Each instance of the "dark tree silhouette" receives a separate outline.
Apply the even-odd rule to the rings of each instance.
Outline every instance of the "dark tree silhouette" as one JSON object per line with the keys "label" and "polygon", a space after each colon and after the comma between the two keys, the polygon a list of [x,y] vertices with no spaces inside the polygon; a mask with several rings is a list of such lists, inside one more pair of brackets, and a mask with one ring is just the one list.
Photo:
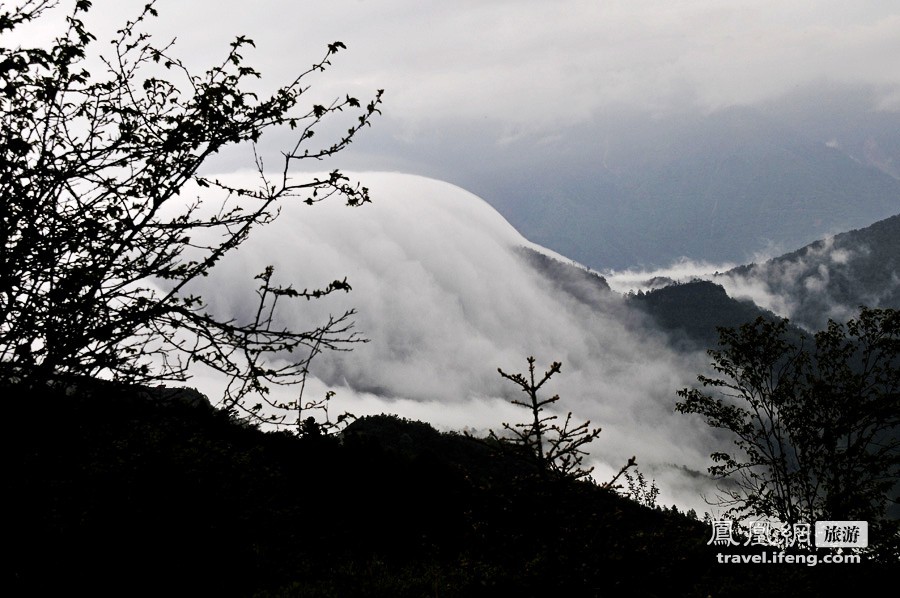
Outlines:
{"label": "dark tree silhouette", "polygon": [[[273,221],[283,200],[315,203],[332,196],[342,196],[350,207],[369,202],[368,190],[335,171],[324,177],[292,178],[295,162],[324,159],[343,150],[379,110],[381,90],[366,105],[349,96],[325,105],[305,103],[309,79],[326,69],[344,43],[330,43],[323,58],[266,98],[248,91],[248,83],[260,75],[245,63],[242,53],[255,43],[237,36],[220,63],[198,76],[172,54],[173,43],[157,45],[145,30],[146,20],[157,15],[152,2],[118,31],[107,56],[89,52],[95,39],[82,22],[92,3],[78,0],[66,20],[66,29],[47,47],[0,47],[0,248],[0,359],[9,375],[35,386],[73,376],[98,376],[135,383],[184,380],[192,363],[202,363],[230,378],[223,405],[260,417],[284,419],[262,406],[297,407],[274,402],[269,396],[269,385],[303,383],[311,358],[324,349],[346,349],[363,340],[352,329],[352,311],[333,317],[313,330],[293,330],[277,324],[276,305],[284,301],[313,299],[351,288],[344,278],[314,290],[278,285],[271,267],[258,275],[258,306],[249,320],[223,320],[211,314],[189,283],[209,274],[217,262],[242,244],[254,228]],[[235,187],[200,175],[199,168],[212,155],[234,144],[253,144],[259,183],[256,187]],[[254,147],[264,131],[281,125],[296,130],[297,140],[274,172],[265,168]],[[49,0],[27,0],[14,7],[0,6],[0,31],[5,37],[45,16],[57,4]],[[315,146],[312,140],[319,125],[343,112],[350,121],[341,138]]]}
{"label": "dark tree silhouette", "polygon": [[[559,416],[545,414],[544,408],[560,400],[559,394],[546,398],[540,398],[537,393],[555,374],[561,371],[561,362],[553,362],[548,370],[538,379],[535,373],[535,358],[529,355],[528,360],[528,373],[509,374],[498,368],[500,375],[518,386],[528,397],[524,400],[511,400],[513,404],[521,406],[531,411],[531,421],[517,424],[502,423],[503,427],[509,434],[509,438],[501,439],[518,447],[534,461],[540,473],[551,472],[575,479],[588,478],[594,469],[582,467],[583,459],[588,453],[582,448],[598,437],[602,428],[590,429],[590,420],[574,425],[571,412],[567,413],[562,425],[555,423]],[[636,462],[633,456],[613,479],[602,486],[614,489],[616,480],[630,467],[634,466]],[[496,440],[502,440],[492,431],[490,436]]]}
{"label": "dark tree silhouette", "polygon": [[865,520],[878,529],[874,542],[886,546],[896,541],[896,525],[888,521],[887,507],[896,501],[900,471],[900,312],[862,307],[858,317],[842,324],[831,321],[826,329],[815,334],[811,347],[788,341],[788,320],[772,321],[760,318],[737,329],[720,329],[720,349],[709,351],[714,369],[721,377],[698,376],[702,387],[680,389],[677,411],[703,415],[710,426],[730,431],[736,451],[714,452],[710,474],[730,480],[719,499],[735,516],[772,516],[786,523],[811,522],[818,520]]}

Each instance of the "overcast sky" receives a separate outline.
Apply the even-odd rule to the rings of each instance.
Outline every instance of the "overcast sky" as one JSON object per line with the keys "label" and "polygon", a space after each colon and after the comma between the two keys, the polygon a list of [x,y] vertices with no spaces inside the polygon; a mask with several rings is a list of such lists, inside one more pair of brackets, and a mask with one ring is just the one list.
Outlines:
{"label": "overcast sky", "polygon": [[[641,108],[658,115],[693,108],[706,110],[770,99],[805,86],[824,82],[874,85],[877,89],[876,108],[900,111],[900,4],[892,0],[819,1],[785,0],[620,0],[506,1],[338,0],[293,2],[270,0],[160,0],[157,30],[178,38],[178,52],[202,66],[220,57],[234,35],[245,34],[257,42],[257,50],[246,54],[269,82],[283,81],[318,58],[328,42],[342,40],[348,47],[317,87],[336,96],[347,90],[364,96],[378,88],[386,88],[386,124],[391,135],[408,141],[458,123],[487,125],[496,142],[522,135],[549,137],[561,126],[590,122],[619,107]],[[96,0],[96,17],[115,24],[144,2]]]}

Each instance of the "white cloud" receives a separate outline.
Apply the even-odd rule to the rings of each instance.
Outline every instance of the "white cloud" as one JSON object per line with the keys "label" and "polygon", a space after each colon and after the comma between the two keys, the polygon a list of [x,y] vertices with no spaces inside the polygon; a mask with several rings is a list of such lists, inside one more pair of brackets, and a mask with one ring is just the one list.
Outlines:
{"label": "white cloud", "polygon": [[682,257],[675,261],[669,266],[649,270],[638,268],[604,271],[603,275],[613,290],[620,293],[647,291],[675,282],[686,282],[696,279],[710,280],[717,272],[724,272],[733,268],[738,264],[729,263],[715,264],[699,260],[694,260]]}
{"label": "white cloud", "polygon": [[556,288],[521,259],[515,247],[529,243],[481,199],[447,183],[406,175],[366,173],[357,176],[372,189],[374,204],[354,210],[332,202],[309,206],[287,206],[281,217],[221,264],[206,285],[212,308],[220,314],[239,315],[249,308],[251,276],[269,263],[275,264],[278,279],[304,288],[346,276],[354,289],[349,295],[300,305],[285,316],[293,325],[308,326],[348,307],[358,308],[358,328],[372,341],[348,353],[323,355],[313,366],[321,394],[326,384],[338,391],[335,408],[366,413],[386,411],[452,428],[499,429],[502,421],[525,421],[527,414],[505,403],[519,393],[498,375],[497,367],[513,372],[525,370],[527,356],[534,354],[543,369],[554,359],[563,362],[562,372],[548,385],[548,392],[562,395],[561,408],[604,429],[592,449],[603,470],[617,469],[633,453],[648,468],[667,471],[672,463],[704,470],[711,447],[706,444],[709,435],[702,422],[674,414],[675,390],[689,384],[706,360],[698,356],[678,356],[616,315],[623,310],[619,297],[611,295],[606,306],[589,307]]}
{"label": "white cloud", "polygon": [[[603,3],[593,0],[425,3],[408,0],[371,1],[337,0],[288,3],[266,0],[250,3],[233,0],[181,2],[162,0],[154,30],[179,38],[180,53],[192,64],[206,66],[221,59],[234,35],[245,34],[257,41],[257,49],[245,52],[250,63],[259,65],[267,81],[287,79],[310,65],[331,41],[343,40],[351,50],[335,59],[335,67],[317,90],[340,97],[345,91],[366,95],[376,88],[387,88],[391,115],[409,130],[424,134],[434,125],[478,120],[507,127],[507,137],[517,130],[547,135],[557,127],[589,122],[611,106],[631,106],[658,113],[693,108],[706,109],[757,102],[821,80],[879,85],[882,95],[876,100],[885,110],[894,107],[900,90],[900,73],[894,64],[900,52],[900,10],[895,4],[875,1],[799,3],[742,0],[725,4],[709,0],[673,3],[660,0]],[[128,3],[98,2],[91,22],[105,23],[111,31],[138,8]]]}

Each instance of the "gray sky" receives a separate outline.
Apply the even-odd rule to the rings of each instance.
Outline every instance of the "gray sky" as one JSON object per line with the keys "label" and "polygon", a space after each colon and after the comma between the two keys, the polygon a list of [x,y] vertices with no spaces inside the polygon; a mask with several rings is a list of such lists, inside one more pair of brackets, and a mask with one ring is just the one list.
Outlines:
{"label": "gray sky", "polygon": [[[787,130],[796,131],[819,143],[833,142],[853,158],[873,162],[866,145],[873,140],[895,177],[900,171],[900,7],[897,2],[764,0],[742,1],[488,1],[434,2],[390,0],[180,2],[160,0],[157,31],[179,39],[175,51],[200,69],[221,57],[233,35],[244,34],[256,40],[257,49],[248,48],[244,58],[262,72],[264,88],[284,83],[320,57],[327,44],[339,39],[349,47],[334,58],[330,71],[310,78],[312,98],[323,103],[350,93],[364,100],[385,88],[383,115],[328,167],[413,173],[449,181],[487,200],[529,238],[599,269],[666,262],[670,252],[684,251],[663,242],[603,227],[602,212],[589,222],[596,231],[576,238],[556,228],[540,210],[551,199],[595,197],[609,211],[619,195],[601,185],[602,176],[618,186],[621,176],[635,178],[675,158],[683,145],[704,147],[707,142],[690,123],[710,112],[738,105],[754,106]],[[287,131],[264,137],[263,152],[269,165],[292,141]],[[250,165],[250,153],[227,153],[208,164],[216,172]],[[692,259],[735,260],[762,247],[738,247],[726,255],[687,254]],[[128,1],[108,10],[104,0],[102,19],[120,21]],[[608,239],[612,246],[601,250],[583,246],[592,237]],[[813,238],[784,239],[789,251]],[[829,233],[847,229],[851,223],[839,222]],[[631,254],[621,248],[639,237]],[[316,140],[330,139],[328,130],[321,130]],[[863,224],[886,216],[879,212]]]}
{"label": "gray sky", "polygon": [[[386,134],[409,142],[461,124],[482,123],[496,144],[523,136],[551,140],[559,127],[588,123],[622,107],[639,108],[657,116],[690,109],[706,110],[767,100],[821,81],[876,87],[875,108],[900,111],[900,5],[894,1],[704,0],[682,1],[658,0],[470,1],[438,2],[403,0],[338,0],[293,2],[270,0],[160,0],[157,29],[179,39],[176,53],[204,66],[222,55],[232,37],[243,33],[256,41],[258,49],[245,55],[272,84],[283,81],[318,58],[327,43],[340,39],[350,48],[335,60],[334,68],[315,85],[319,91],[336,96],[348,91],[364,97],[377,88],[386,88]],[[97,0],[95,17],[115,24],[144,2]]]}

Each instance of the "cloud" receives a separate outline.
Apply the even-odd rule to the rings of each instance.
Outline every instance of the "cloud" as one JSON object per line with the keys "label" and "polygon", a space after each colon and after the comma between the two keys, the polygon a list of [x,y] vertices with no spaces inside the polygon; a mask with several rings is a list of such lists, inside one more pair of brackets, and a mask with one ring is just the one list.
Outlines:
{"label": "cloud", "polygon": [[[222,61],[232,38],[244,33],[257,43],[243,49],[244,60],[262,73],[262,80],[249,85],[262,93],[291,80],[321,56],[328,43],[342,39],[349,48],[334,57],[328,71],[312,75],[303,106],[353,94],[365,101],[379,88],[386,88],[384,114],[340,156],[342,168],[400,170],[449,180],[477,192],[535,239],[594,266],[625,266],[637,263],[661,263],[651,236],[608,234],[630,228],[609,223],[632,210],[634,191],[646,187],[639,177],[678,179],[666,166],[684,144],[703,148],[705,125],[698,116],[720,107],[771,100],[767,114],[782,132],[802,130],[822,143],[834,138],[846,152],[895,174],[895,121],[885,117],[869,121],[876,152],[862,151],[860,118],[900,97],[900,74],[891,61],[900,53],[897,10],[886,3],[818,3],[814,6],[768,0],[721,3],[712,0],[608,2],[588,0],[425,3],[402,0],[312,0],[304,3],[159,0],[160,17],[147,24],[161,41],[178,37],[173,53],[199,73]],[[596,201],[608,206],[609,218],[583,218],[578,229],[610,248],[583,250],[583,239],[543,236],[533,222],[549,202]],[[140,8],[129,3],[97,2],[87,24],[99,34],[94,49],[109,50],[103,41]],[[290,131],[269,131],[259,149],[270,165],[295,143]],[[243,148],[211,157],[205,167],[220,172],[253,162],[249,149]],[[653,204],[628,216],[634,232],[667,207],[669,196],[650,193]],[[702,258],[733,258],[756,245],[728,252],[713,241]],[[347,130],[344,122],[320,129],[313,141],[333,139]],[[811,90],[799,103],[775,101],[788,92]]]}
{"label": "cloud", "polygon": [[[160,18],[150,26],[162,38],[179,37],[174,53],[199,72],[221,61],[235,35],[244,34],[257,41],[244,57],[263,73],[263,90],[291,80],[321,56],[327,44],[340,39],[350,48],[333,59],[333,68],[312,81],[310,100],[354,94],[367,99],[375,89],[386,88],[385,118],[376,127],[387,129],[366,155],[434,171],[456,164],[454,181],[466,178],[476,166],[496,180],[494,165],[504,159],[520,165],[524,146],[535,159],[522,169],[541,163],[558,178],[560,167],[582,159],[593,169],[599,164],[596,120],[616,119],[624,107],[658,116],[757,102],[821,81],[874,86],[873,106],[896,111],[900,94],[900,73],[894,64],[900,52],[900,16],[890,2],[787,3],[773,0],[722,3],[715,0],[599,2],[593,0],[416,2],[409,0],[316,0],[299,3],[225,0],[159,1]],[[375,206],[350,211],[338,205],[294,206],[222,266],[209,294],[213,308],[239,317],[252,302],[253,275],[272,262],[281,281],[313,287],[347,275],[355,291],[347,297],[307,305],[289,315],[294,323],[315,325],[332,312],[358,308],[358,327],[373,340],[350,354],[330,355],[315,364],[323,386],[338,388],[347,402],[360,409],[406,410],[443,425],[494,426],[513,414],[500,408],[510,396],[495,371],[498,366],[517,371],[532,352],[543,363],[558,359],[565,365],[554,388],[578,414],[605,428],[594,452],[611,469],[632,453],[656,465],[673,461],[704,470],[707,452],[703,424],[673,415],[674,390],[690,382],[700,363],[672,353],[618,317],[615,304],[593,310],[569,297],[523,264],[511,248],[527,242],[483,202],[451,185],[409,176],[365,174],[377,198]],[[131,3],[97,2],[87,24],[102,42],[139,8]],[[725,267],[685,262],[666,272],[673,278]],[[779,298],[751,280],[742,292],[778,308]],[[522,187],[554,186],[552,176],[528,171],[521,178]],[[609,282],[635,285],[644,273],[618,273]],[[519,153],[502,153],[519,140]],[[645,131],[654,129],[656,121],[645,119]],[[597,184],[592,169],[585,186]]]}
{"label": "cloud", "polygon": [[[564,365],[547,390],[563,397],[559,407],[604,428],[591,453],[603,473],[614,471],[632,454],[647,468],[674,475],[671,464],[706,470],[709,436],[702,422],[674,414],[675,390],[690,384],[706,360],[697,355],[678,356],[626,316],[621,299],[613,293],[592,307],[568,294],[527,264],[516,247],[530,244],[482,200],[450,184],[411,175],[363,173],[356,176],[371,188],[375,204],[352,210],[335,202],[287,207],[277,221],[261,230],[220,266],[204,285],[212,309],[220,315],[243,317],[252,301],[251,276],[271,262],[280,281],[309,288],[346,275],[354,290],[345,296],[307,303],[283,314],[290,324],[306,328],[348,308],[358,309],[357,327],[372,341],[347,353],[327,353],[313,364],[318,398],[327,386],[338,391],[335,408],[368,413],[385,411],[420,418],[446,428],[499,429],[502,421],[525,421],[528,413],[507,403],[521,393],[499,377],[497,367],[513,373],[526,369],[526,357],[534,354],[541,368],[558,359]],[[678,501],[697,501],[697,493],[677,496]]]}
{"label": "cloud", "polygon": [[[407,129],[426,136],[433,125],[474,121],[504,125],[507,137],[520,130],[546,135],[560,126],[588,123],[613,106],[640,107],[649,112],[664,113],[691,108],[708,109],[759,102],[819,80],[879,85],[878,105],[891,110],[900,94],[900,74],[893,63],[900,52],[900,15],[894,5],[876,2],[796,4],[771,0],[722,3],[708,0],[674,3],[657,0],[600,3],[593,0],[424,3],[407,0],[368,1],[338,0],[287,3],[271,0],[249,3],[236,0],[181,2],[159,2],[160,19],[152,25],[162,36],[178,36],[181,53],[193,64],[205,67],[220,60],[228,42],[241,33],[257,41],[257,50],[248,50],[247,57],[267,78],[287,79],[308,67],[332,40],[343,40],[351,50],[339,57],[320,90],[340,97],[347,91],[365,95],[377,88],[388,88],[391,114]],[[112,30],[133,14],[134,7],[106,3],[91,20]]]}
{"label": "cloud", "polygon": [[[754,266],[748,271],[733,263],[714,264],[706,261],[680,258],[668,266],[655,269],[640,269],[610,270],[603,273],[612,289],[620,293],[649,291],[677,282],[682,283],[697,279],[711,281],[722,286],[730,297],[741,300],[746,299],[778,316],[790,318],[794,323],[814,331],[822,327],[828,319],[845,320],[854,314],[857,306],[831,297],[829,283],[833,272],[846,272],[852,259],[866,251],[863,246],[854,251],[834,247],[834,236],[827,236],[822,242],[808,246],[804,252],[792,254],[790,258],[771,259],[784,251],[774,244],[755,254],[749,262]],[[873,298],[872,304],[877,304],[877,298]]]}
{"label": "cloud", "polygon": [[[828,236],[820,242],[807,246],[803,250],[777,260],[759,261],[750,270],[731,272],[715,280],[723,285],[730,295],[737,298],[749,298],[759,305],[812,331],[824,328],[828,319],[846,321],[858,312],[857,298],[870,305],[878,305],[881,298],[877,296],[865,297],[861,287],[855,295],[847,291],[862,284],[854,279],[854,269],[864,265],[851,263],[856,259],[865,257],[870,250],[863,245],[852,248],[836,247],[834,236]],[[885,297],[891,293],[895,286],[889,282],[882,289]]]}
{"label": "cloud", "polygon": [[622,270],[608,270],[603,272],[603,276],[607,279],[611,289],[619,293],[623,293],[652,290],[676,282],[686,282],[696,279],[710,280],[717,272],[724,272],[733,268],[738,264],[728,263],[715,264],[701,260],[694,260],[682,257],[665,267],[651,269],[637,268],[630,268]]}

